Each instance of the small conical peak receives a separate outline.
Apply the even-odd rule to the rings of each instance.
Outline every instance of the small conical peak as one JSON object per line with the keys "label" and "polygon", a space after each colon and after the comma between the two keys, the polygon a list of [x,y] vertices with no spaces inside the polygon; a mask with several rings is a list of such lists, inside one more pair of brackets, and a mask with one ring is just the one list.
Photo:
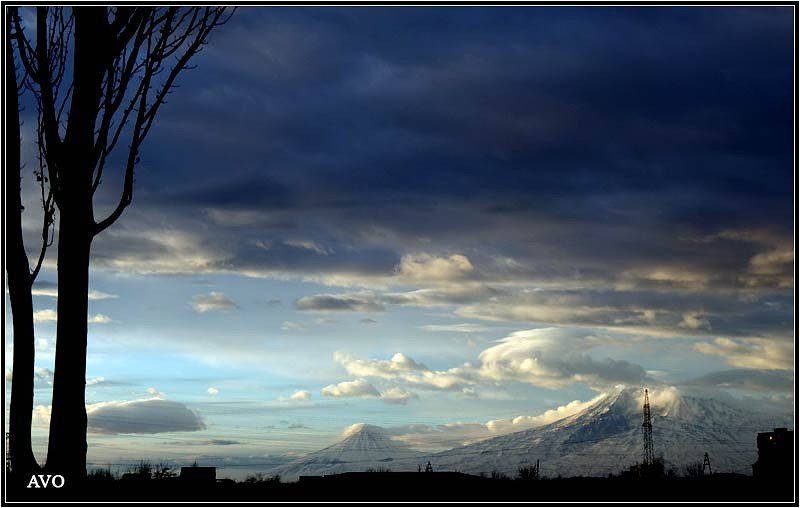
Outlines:
{"label": "small conical peak", "polygon": [[361,433],[374,434],[384,436],[388,434],[384,428],[374,425],[363,423],[355,423],[345,428],[341,435],[341,439],[346,439]]}

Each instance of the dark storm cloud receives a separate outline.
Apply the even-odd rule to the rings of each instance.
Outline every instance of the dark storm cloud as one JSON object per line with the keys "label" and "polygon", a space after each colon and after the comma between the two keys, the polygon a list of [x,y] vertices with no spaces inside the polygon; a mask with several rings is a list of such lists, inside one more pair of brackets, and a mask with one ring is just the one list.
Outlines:
{"label": "dark storm cloud", "polygon": [[[679,215],[691,212],[704,222],[721,220],[718,207],[734,194],[757,200],[789,193],[775,181],[790,174],[791,142],[791,105],[791,17],[777,9],[501,9],[405,9],[401,12],[376,9],[242,10],[236,21],[219,33],[202,61],[204,78],[188,75],[183,95],[172,100],[176,125],[189,138],[195,130],[206,133],[225,157],[197,152],[193,157],[206,166],[258,171],[281,181],[356,195],[370,192],[461,197],[476,190],[504,195],[512,188],[539,196],[584,194],[587,190],[615,194],[657,190],[659,194],[688,193],[688,206],[663,211]],[[227,80],[208,79],[224,72]],[[175,136],[167,124],[162,132]]]}
{"label": "dark storm cloud", "polygon": [[[464,255],[475,269],[464,275],[474,286],[426,287],[424,279],[414,281],[420,292],[389,291],[373,295],[369,305],[454,305],[467,315],[534,322],[679,330],[691,334],[782,335],[791,328],[792,246],[792,9],[775,7],[359,8],[244,8],[216,33],[162,113],[142,153],[134,204],[121,222],[94,242],[95,267],[162,272],[229,271],[257,275],[297,275],[337,285],[408,284],[397,271],[405,254]],[[354,310],[361,305],[334,293],[298,300],[296,308]],[[98,198],[98,211],[112,206],[119,183],[111,170]]]}
{"label": "dark storm cloud", "polygon": [[231,178],[213,179],[194,185],[188,185],[184,188],[166,191],[155,195],[145,195],[144,198],[168,204],[203,207],[219,207],[250,208],[254,207],[263,210],[268,210],[272,208],[284,208],[292,203],[292,190],[285,185],[267,178],[252,175],[241,178]]}

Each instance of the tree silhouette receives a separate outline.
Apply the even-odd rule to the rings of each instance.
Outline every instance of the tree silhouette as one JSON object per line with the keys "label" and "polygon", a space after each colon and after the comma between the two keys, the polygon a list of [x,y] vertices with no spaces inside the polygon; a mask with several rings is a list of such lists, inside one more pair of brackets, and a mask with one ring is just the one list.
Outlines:
{"label": "tree silhouette", "polygon": [[41,187],[43,215],[42,241],[36,265],[31,269],[24,241],[22,225],[23,208],[21,193],[22,174],[19,94],[22,90],[17,78],[13,55],[12,30],[8,26],[6,48],[6,95],[5,99],[6,164],[6,195],[4,212],[6,219],[6,268],[13,323],[13,366],[9,424],[9,449],[12,469],[17,473],[29,473],[38,469],[31,445],[31,426],[34,390],[34,364],[35,358],[32,286],[41,268],[47,249],[51,244],[50,231],[54,217],[54,206],[52,194],[47,190],[47,178],[43,175],[42,166],[34,173]]}
{"label": "tree silhouette", "polygon": [[[83,477],[86,473],[86,439],[85,382],[87,338],[88,280],[91,245],[94,237],[116,222],[133,199],[134,171],[142,144],[153,125],[157,113],[175,84],[175,80],[205,43],[211,31],[228,20],[233,11],[224,7],[121,7],[36,7],[35,41],[28,38],[16,8],[11,10],[18,56],[27,74],[26,84],[35,96],[39,114],[39,146],[54,202],[58,209],[58,272],[57,335],[49,443],[46,469],[59,473]],[[122,140],[127,140],[127,151],[122,158],[123,187],[117,204],[107,217],[95,220],[93,197],[102,183],[102,176],[110,155]]]}

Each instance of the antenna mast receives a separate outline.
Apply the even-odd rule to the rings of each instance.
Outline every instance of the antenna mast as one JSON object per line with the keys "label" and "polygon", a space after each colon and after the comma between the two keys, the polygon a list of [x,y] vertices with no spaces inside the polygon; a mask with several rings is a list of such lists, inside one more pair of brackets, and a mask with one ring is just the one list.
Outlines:
{"label": "antenna mast", "polygon": [[649,403],[648,390],[645,389],[644,403],[643,408],[643,422],[642,427],[643,449],[643,464],[647,466],[654,464],[654,455],[652,439],[652,425],[650,407]]}

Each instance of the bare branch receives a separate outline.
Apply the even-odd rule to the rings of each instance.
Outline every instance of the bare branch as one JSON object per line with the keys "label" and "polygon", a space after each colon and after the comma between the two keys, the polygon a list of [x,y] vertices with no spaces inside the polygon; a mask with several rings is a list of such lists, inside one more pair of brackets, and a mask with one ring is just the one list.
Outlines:
{"label": "bare branch", "polygon": [[51,228],[54,224],[55,208],[52,192],[51,191],[43,202],[44,214],[42,229],[42,241],[39,256],[36,264],[30,276],[31,284],[35,281],[41,268],[48,248],[53,245],[54,227],[51,234]]}
{"label": "bare branch", "polygon": [[18,52],[19,56],[27,75],[35,81],[38,79],[38,70],[34,64],[35,52],[30,43],[24,35],[24,31],[22,27],[17,7],[9,7],[9,13],[14,24],[14,36],[18,43]]}
{"label": "bare branch", "polygon": [[[170,8],[158,15],[154,10],[144,32],[137,32],[137,42],[140,34],[147,39],[143,42],[145,59],[141,69],[142,75],[140,82],[123,113],[121,122],[117,126],[110,143],[106,142],[100,155],[93,185],[93,192],[97,189],[106,158],[115,145],[130,115],[136,110],[136,115],[124,171],[124,181],[122,193],[116,207],[107,217],[96,224],[92,234],[97,235],[115,222],[133,200],[134,168],[139,160],[139,150],[151,127],[158,111],[173,87],[180,72],[189,68],[188,62],[201,48],[213,28],[228,20],[230,16],[223,19],[226,8],[195,7],[182,12],[179,8]],[[164,62],[182,49],[182,53],[165,77],[150,103],[148,96],[154,77],[162,73]],[[125,86],[120,82],[117,100],[124,95]],[[138,48],[128,59],[128,64],[135,59],[134,53],[138,53]],[[103,113],[107,114],[115,106],[111,104]],[[107,136],[107,132],[101,132],[101,136]]]}
{"label": "bare branch", "polygon": [[[147,25],[143,19],[138,28],[130,53],[123,51],[119,60],[123,62],[118,84],[114,86],[114,70],[108,71],[101,123],[94,149],[95,153],[94,159],[96,166],[92,192],[93,194],[99,185],[107,156],[113,150],[131,111],[132,106],[126,108],[116,130],[113,135],[110,142],[108,138],[114,115],[118,110],[124,100],[129,83],[137,68],[137,59],[141,48],[146,38],[147,32]],[[138,86],[130,104],[134,104],[138,96],[142,91],[142,87]],[[111,66],[116,69],[118,62],[111,62]]]}
{"label": "bare branch", "polygon": [[40,127],[44,134],[43,139],[48,157],[48,169],[50,176],[50,183],[56,202],[60,201],[60,189],[58,173],[54,160],[57,156],[52,152],[57,152],[61,142],[58,131],[58,122],[55,107],[52,78],[49,72],[48,56],[47,27],[48,7],[37,7],[37,42],[36,49],[38,74],[36,81],[39,86],[40,94],[40,99],[39,103],[41,116]]}

